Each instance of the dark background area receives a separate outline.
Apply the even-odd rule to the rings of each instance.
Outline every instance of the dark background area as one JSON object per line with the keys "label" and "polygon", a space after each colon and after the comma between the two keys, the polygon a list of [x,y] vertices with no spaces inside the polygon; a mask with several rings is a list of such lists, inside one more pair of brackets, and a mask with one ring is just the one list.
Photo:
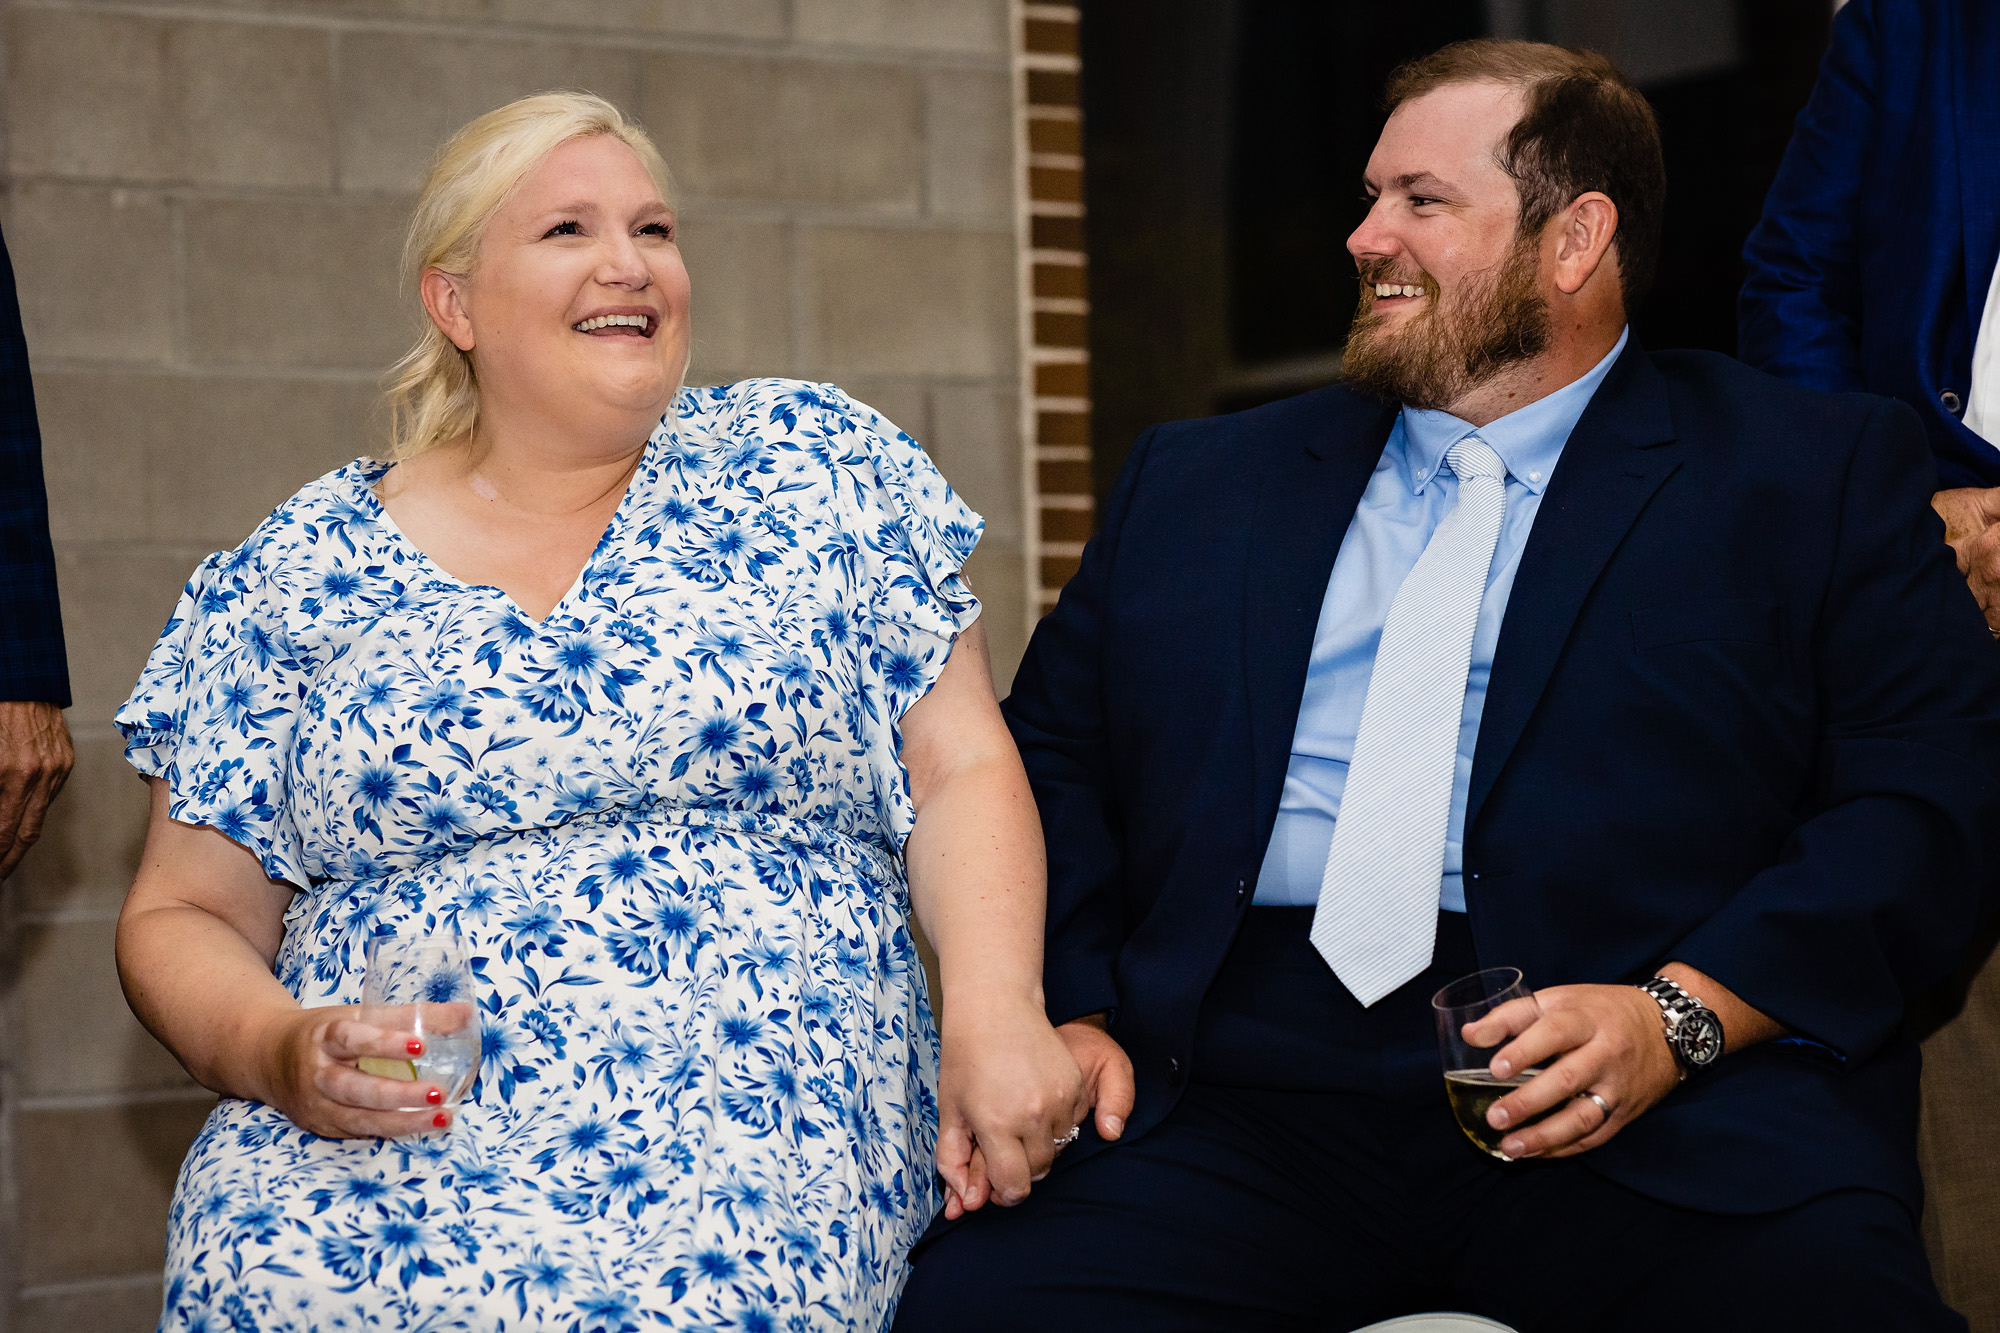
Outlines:
{"label": "dark background area", "polygon": [[1646,346],[1734,349],[1734,297],[1741,278],[1740,252],[1814,78],[1831,17],[1829,0],[1192,0],[1094,0],[1084,8],[1083,71],[1095,481],[1100,498],[1107,492],[1134,437],[1154,421],[1239,409],[1331,381],[1356,295],[1345,238],[1361,218],[1360,175],[1383,122],[1380,88],[1395,65],[1456,39],[1492,34],[1592,47],[1611,55],[1648,96],[1660,120],[1670,190],[1656,290],[1632,321]]}

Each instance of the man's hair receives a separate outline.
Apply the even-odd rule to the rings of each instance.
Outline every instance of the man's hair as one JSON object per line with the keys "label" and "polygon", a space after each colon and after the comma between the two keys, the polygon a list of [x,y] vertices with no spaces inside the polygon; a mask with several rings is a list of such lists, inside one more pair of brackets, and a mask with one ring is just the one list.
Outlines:
{"label": "man's hair", "polygon": [[1606,57],[1596,53],[1531,42],[1477,39],[1455,43],[1400,67],[1388,78],[1384,107],[1391,112],[1407,101],[1448,86],[1470,83],[1497,83],[1523,89],[1526,109],[1499,149],[1499,164],[1515,182],[1520,205],[1519,228],[1523,233],[1538,232],[1550,219],[1584,192],[1602,191],[1619,212],[1615,237],[1625,309],[1629,314],[1650,289],[1656,266],[1666,183],[1657,125],[1651,106]]}

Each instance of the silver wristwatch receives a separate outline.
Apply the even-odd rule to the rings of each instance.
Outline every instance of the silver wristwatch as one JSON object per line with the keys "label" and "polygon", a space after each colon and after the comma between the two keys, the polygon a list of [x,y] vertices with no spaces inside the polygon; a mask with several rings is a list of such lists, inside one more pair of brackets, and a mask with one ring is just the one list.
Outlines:
{"label": "silver wristwatch", "polygon": [[1670,979],[1659,975],[1638,987],[1656,1001],[1662,1012],[1667,1042],[1679,1067],[1681,1080],[1710,1067],[1723,1052],[1724,1036],[1720,1020],[1714,1012]]}

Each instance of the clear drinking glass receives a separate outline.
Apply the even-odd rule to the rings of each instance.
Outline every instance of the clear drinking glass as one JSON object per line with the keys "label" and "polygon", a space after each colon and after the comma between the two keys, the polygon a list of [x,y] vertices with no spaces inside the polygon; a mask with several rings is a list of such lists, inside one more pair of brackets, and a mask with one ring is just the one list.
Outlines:
{"label": "clear drinking glass", "polygon": [[1539,1009],[1518,968],[1486,969],[1452,982],[1432,996],[1448,1101],[1461,1128],[1477,1148],[1504,1161],[1512,1160],[1498,1148],[1502,1137],[1523,1125],[1513,1125],[1507,1130],[1496,1130],[1487,1123],[1487,1113],[1494,1103],[1541,1072],[1540,1066],[1521,1071],[1506,1080],[1496,1078],[1488,1068],[1495,1047],[1474,1047],[1464,1039],[1463,1028],[1510,1001],[1525,1000],[1539,1018]]}
{"label": "clear drinking glass", "polygon": [[362,1057],[356,1063],[365,1072],[395,1079],[433,1082],[444,1092],[443,1105],[457,1106],[472,1083],[480,1064],[481,1036],[469,952],[461,935],[441,933],[408,937],[381,935],[368,940],[360,1021],[423,1039],[423,1053],[409,1060]]}

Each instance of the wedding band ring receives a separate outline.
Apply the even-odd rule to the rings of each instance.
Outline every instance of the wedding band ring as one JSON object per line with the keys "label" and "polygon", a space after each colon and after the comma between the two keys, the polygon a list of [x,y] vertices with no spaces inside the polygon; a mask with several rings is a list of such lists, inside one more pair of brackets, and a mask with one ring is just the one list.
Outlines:
{"label": "wedding band ring", "polygon": [[1076,1142],[1080,1136],[1080,1125],[1072,1125],[1065,1135],[1052,1140],[1054,1147],[1058,1151]]}
{"label": "wedding band ring", "polygon": [[1594,1092],[1585,1092],[1578,1095],[1589,1100],[1595,1104],[1603,1115],[1603,1119],[1600,1123],[1607,1121],[1611,1116],[1613,1110],[1603,1097]]}

